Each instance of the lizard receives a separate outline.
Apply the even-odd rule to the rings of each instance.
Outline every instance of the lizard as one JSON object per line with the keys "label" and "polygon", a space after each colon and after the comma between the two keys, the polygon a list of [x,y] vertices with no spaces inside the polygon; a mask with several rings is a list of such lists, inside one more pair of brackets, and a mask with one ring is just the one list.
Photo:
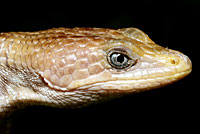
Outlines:
{"label": "lizard", "polygon": [[142,31],[136,28],[109,29],[103,28],[54,28],[35,32],[10,32],[0,33],[0,120],[8,116],[11,112],[29,105],[41,105],[64,108],[76,108],[86,106],[130,94],[157,88],[173,83],[187,76],[192,71],[192,64],[189,58],[185,55],[178,51],[163,47],[158,45],[153,41]]}

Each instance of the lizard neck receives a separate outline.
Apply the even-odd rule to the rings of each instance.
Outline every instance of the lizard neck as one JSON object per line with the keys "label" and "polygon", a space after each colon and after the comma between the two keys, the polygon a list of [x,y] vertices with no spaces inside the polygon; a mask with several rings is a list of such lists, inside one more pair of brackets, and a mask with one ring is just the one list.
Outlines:
{"label": "lizard neck", "polygon": [[0,65],[0,118],[4,116],[6,116],[4,115],[8,113],[7,112],[10,106],[10,103],[12,99],[10,97],[11,94],[16,94],[15,90],[12,89],[13,84],[11,83],[13,82],[9,81],[9,77],[12,76],[11,73],[4,73],[8,71],[7,70],[4,66]]}
{"label": "lizard neck", "polygon": [[16,68],[12,68],[8,66],[4,65],[0,65],[0,115],[4,114],[2,113],[7,113],[7,111],[13,111],[13,109],[15,109],[19,107],[21,108],[22,106],[26,104],[26,101],[37,99],[38,95],[35,90],[36,88],[33,86],[42,86],[38,84],[41,83],[41,79],[39,78],[40,76],[36,73],[30,70],[25,69],[17,70]]}

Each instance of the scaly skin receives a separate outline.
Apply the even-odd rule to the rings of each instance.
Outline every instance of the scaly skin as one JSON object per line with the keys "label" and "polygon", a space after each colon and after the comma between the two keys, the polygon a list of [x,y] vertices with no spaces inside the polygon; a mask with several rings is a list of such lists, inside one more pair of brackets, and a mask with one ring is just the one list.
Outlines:
{"label": "scaly skin", "polygon": [[[167,85],[176,81],[188,75],[191,71],[191,62],[188,57],[177,51],[162,47],[156,44],[143,32],[135,28],[127,28],[115,30],[111,29],[91,28],[76,28],[72,29],[64,28],[57,28],[44,31],[34,32],[13,32],[0,34],[0,114],[3,118],[8,112],[27,105],[46,105],[50,106],[71,108],[85,106],[94,103],[99,102],[123,95],[152,89]],[[127,56],[131,58],[134,63],[130,67],[122,69],[117,69],[110,64],[108,52],[117,50],[125,52]]]}

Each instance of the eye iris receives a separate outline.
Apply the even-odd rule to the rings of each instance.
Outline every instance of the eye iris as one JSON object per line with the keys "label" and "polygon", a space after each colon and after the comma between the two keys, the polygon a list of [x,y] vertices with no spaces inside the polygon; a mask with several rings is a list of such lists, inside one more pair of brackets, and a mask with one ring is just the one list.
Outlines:
{"label": "eye iris", "polygon": [[118,69],[122,68],[120,69],[127,67],[128,65],[128,57],[126,55],[119,53],[114,53],[110,55],[110,59],[112,64],[111,65],[116,68],[120,68]]}

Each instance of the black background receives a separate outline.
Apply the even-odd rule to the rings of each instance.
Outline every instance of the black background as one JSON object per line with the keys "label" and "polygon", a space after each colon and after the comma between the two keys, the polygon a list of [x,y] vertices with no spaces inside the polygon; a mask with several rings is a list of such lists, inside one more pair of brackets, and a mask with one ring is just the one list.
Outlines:
{"label": "black background", "polygon": [[199,105],[197,92],[199,88],[198,84],[199,74],[198,70],[199,46],[199,34],[200,2],[196,0],[168,1],[141,1],[93,1],[89,2],[83,1],[65,1],[61,2],[57,1],[44,3],[29,2],[19,3],[1,4],[0,32],[21,31],[34,31],[52,28],[53,27],[94,27],[113,28],[136,27],[142,30],[149,35],[151,39],[159,45],[180,51],[189,56],[193,64],[193,71],[189,76],[174,84],[166,87],[138,94],[131,95],[123,98],[85,108],[72,110],[43,107],[30,107],[19,111],[12,115],[14,121],[13,134],[38,133],[73,133],[77,132],[86,133],[114,133],[119,132],[123,133],[150,132],[157,132],[161,133],[166,132],[170,133],[175,132],[186,132],[193,133],[198,124],[199,119],[197,115]]}

